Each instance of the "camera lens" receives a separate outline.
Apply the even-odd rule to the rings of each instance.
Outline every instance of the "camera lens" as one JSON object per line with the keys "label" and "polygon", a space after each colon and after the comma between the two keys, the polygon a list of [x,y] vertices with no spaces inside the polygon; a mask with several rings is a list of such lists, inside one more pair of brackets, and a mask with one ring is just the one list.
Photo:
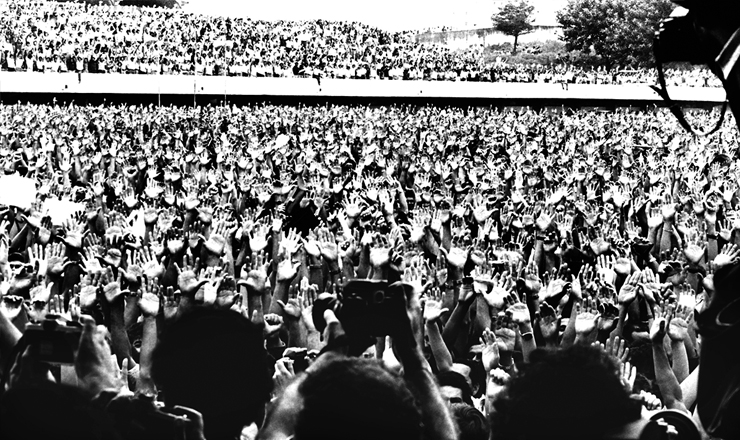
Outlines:
{"label": "camera lens", "polygon": [[374,292],[373,297],[372,296],[374,304],[379,304],[383,302],[385,297],[384,291],[380,290]]}

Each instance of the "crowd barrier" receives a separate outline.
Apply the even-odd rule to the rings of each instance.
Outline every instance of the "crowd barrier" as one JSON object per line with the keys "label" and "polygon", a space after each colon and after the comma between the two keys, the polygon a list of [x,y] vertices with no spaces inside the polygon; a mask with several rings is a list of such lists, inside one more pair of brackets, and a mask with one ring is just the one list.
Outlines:
{"label": "crowd barrier", "polygon": [[[109,97],[123,102],[129,97],[134,100],[172,98],[196,101],[203,98],[216,98],[237,101],[241,98],[250,99],[264,99],[353,100],[363,101],[388,100],[402,102],[467,101],[489,104],[514,103],[521,104],[536,103],[567,104],[572,106],[595,105],[611,106],[634,105],[663,105],[662,99],[647,85],[607,85],[571,84],[566,87],[560,84],[524,83],[489,83],[467,82],[376,80],[293,78],[261,78],[163,75],[11,72],[0,72],[0,100],[8,101],[11,97],[44,96],[60,99],[80,97]],[[669,87],[673,100],[687,105],[710,106],[722,103],[725,99],[725,91],[720,88]]]}

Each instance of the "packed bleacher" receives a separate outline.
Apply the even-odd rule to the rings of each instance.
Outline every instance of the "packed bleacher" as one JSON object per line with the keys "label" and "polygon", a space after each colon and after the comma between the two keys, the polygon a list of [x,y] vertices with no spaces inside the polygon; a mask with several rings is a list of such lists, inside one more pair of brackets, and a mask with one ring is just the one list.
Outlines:
{"label": "packed bleacher", "polygon": [[[332,78],[409,80],[601,84],[656,83],[656,76],[653,70],[618,68],[609,71],[587,68],[576,68],[564,62],[553,65],[508,64],[488,58],[481,47],[455,51],[441,45],[414,43],[414,32],[391,33],[358,23],[319,21],[265,21],[197,15],[177,9],[163,9],[89,5],[69,2],[7,0],[0,4],[0,70],[12,71],[110,73],[280,77],[310,76]],[[705,69],[668,69],[667,75],[668,84],[699,87],[721,87],[720,83]]]}
{"label": "packed bleacher", "polygon": [[[724,309],[734,301],[740,240],[737,144],[734,120],[705,140],[684,133],[668,111],[561,112],[401,106],[291,106],[259,105],[206,107],[0,105],[0,154],[5,175],[0,177],[0,366],[0,438],[335,439],[450,439],[636,438],[654,416],[668,422],[684,438],[703,438],[698,413],[713,414],[723,405],[722,381],[733,369],[732,344],[738,316]],[[717,112],[690,112],[691,120],[707,125]],[[78,343],[52,335],[77,335]]]}

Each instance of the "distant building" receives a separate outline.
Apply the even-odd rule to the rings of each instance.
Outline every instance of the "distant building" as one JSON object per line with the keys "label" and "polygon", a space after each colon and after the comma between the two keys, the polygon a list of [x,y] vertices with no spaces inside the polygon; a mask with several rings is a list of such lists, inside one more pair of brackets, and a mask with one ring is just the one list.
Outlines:
{"label": "distant building", "polygon": [[[477,45],[485,46],[510,42],[512,38],[493,29],[490,17],[502,6],[511,0],[489,0],[481,1],[473,0],[465,10],[466,17],[475,17],[475,23],[465,19],[465,26],[455,26],[450,29],[435,29],[420,33],[416,37],[416,42],[443,44],[452,49],[460,49]],[[561,27],[557,21],[556,13],[567,5],[568,0],[527,0],[535,7],[534,32],[520,36],[519,42],[523,43],[552,40],[558,39],[562,34]]]}

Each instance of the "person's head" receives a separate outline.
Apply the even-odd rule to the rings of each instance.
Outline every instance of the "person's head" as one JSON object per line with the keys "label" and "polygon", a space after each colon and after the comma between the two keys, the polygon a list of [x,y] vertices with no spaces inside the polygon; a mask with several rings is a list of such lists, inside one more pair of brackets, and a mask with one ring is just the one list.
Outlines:
{"label": "person's head", "polygon": [[295,440],[321,438],[327,440],[338,439],[420,439],[422,433],[420,412],[411,393],[401,378],[391,373],[378,360],[336,356],[332,354],[324,354],[306,372],[299,374],[274,403],[268,413],[265,423],[258,436],[259,440],[272,440],[285,439],[292,436]]}
{"label": "person's head", "polygon": [[529,364],[524,366],[517,377],[513,378],[494,403],[495,410],[492,421],[495,438],[515,438],[523,440],[547,438],[597,439],[641,418],[640,405],[631,398],[620,380],[617,363],[599,347],[576,345],[570,348],[552,351],[539,349],[532,353]]}
{"label": "person's head", "polygon": [[489,422],[483,414],[475,408],[465,403],[455,403],[451,405],[451,412],[456,422],[458,429],[458,440],[489,440],[491,430]]}
{"label": "person's head", "polygon": [[7,440],[31,440],[51,438],[90,440],[117,440],[121,438],[116,431],[111,420],[103,410],[98,408],[91,403],[88,397],[80,388],[48,382],[43,384],[23,385],[8,390],[0,399],[0,438]]}
{"label": "person's head", "polygon": [[243,426],[260,422],[265,404],[269,399],[272,383],[261,329],[240,314],[232,311],[197,308],[180,318],[162,333],[160,342],[154,353],[152,374],[155,381],[164,394],[167,405],[179,405],[192,408],[204,414],[205,434],[208,439],[231,438],[238,435]]}
{"label": "person's head", "polygon": [[436,376],[442,398],[446,400],[449,404],[456,403],[465,403],[472,406],[472,391],[470,385],[464,376],[458,372],[450,370],[447,371],[439,372]]}

